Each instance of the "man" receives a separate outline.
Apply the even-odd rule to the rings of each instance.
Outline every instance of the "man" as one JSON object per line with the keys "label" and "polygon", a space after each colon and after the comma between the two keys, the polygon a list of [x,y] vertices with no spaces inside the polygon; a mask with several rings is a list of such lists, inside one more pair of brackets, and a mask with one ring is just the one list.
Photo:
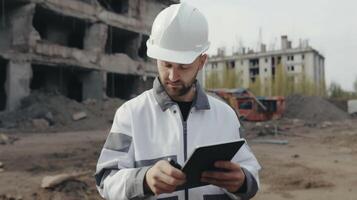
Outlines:
{"label": "man", "polygon": [[231,161],[217,161],[214,166],[225,170],[218,172],[206,171],[201,176],[201,181],[211,184],[209,185],[175,192],[176,187],[185,183],[185,174],[171,165],[166,159],[171,158],[180,164],[184,163],[188,155],[197,146],[230,141],[239,139],[239,122],[234,111],[224,103],[206,95],[196,80],[196,75],[203,67],[208,56],[204,52],[209,48],[208,35],[208,26],[205,17],[195,8],[185,3],[181,3],[169,7],[160,12],[153,24],[151,36],[147,42],[147,52],[148,56],[157,60],[159,76],[154,82],[153,89],[147,91],[122,105],[116,112],[111,130],[102,150],[97,166],[96,179],[98,189],[103,198],[116,200],[129,199],[178,199],[182,200],[217,199],[248,199],[255,195],[258,189],[259,181],[258,173],[260,166],[247,145],[243,146]]}

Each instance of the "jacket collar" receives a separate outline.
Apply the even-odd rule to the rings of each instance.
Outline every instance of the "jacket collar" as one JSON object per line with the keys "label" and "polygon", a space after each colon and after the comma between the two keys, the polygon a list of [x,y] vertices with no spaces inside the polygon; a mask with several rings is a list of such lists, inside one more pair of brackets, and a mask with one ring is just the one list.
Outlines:
{"label": "jacket collar", "polygon": [[[164,111],[176,103],[169,97],[161,83],[158,77],[156,77],[153,84],[154,96],[160,107],[163,111]],[[192,107],[194,107],[198,110],[209,110],[210,108],[209,101],[208,103],[208,98],[198,81],[196,81],[195,84],[196,89],[196,93],[195,98],[194,98]]]}

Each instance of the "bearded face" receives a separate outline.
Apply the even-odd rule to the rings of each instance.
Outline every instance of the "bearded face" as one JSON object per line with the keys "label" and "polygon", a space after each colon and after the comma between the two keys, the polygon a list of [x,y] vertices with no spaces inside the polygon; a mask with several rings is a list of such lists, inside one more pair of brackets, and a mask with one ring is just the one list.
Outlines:
{"label": "bearded face", "polygon": [[168,95],[175,100],[177,100],[186,95],[191,91],[195,82],[198,71],[203,67],[204,60],[202,64],[202,59],[206,60],[206,57],[203,58],[199,57],[191,64],[182,64],[174,63],[163,61],[158,61],[158,66],[159,76],[161,83],[165,89]]}

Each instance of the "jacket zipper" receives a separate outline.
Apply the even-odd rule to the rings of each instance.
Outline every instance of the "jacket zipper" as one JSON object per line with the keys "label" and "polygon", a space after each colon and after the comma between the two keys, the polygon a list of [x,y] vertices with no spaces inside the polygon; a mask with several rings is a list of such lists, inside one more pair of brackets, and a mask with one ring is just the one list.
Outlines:
{"label": "jacket zipper", "polygon": [[[179,111],[180,116],[183,128],[183,134],[184,150],[184,161],[188,160],[187,159],[187,121],[191,112],[192,107],[191,109],[190,109],[188,114],[187,119],[186,121],[184,121],[181,110],[180,109],[178,105],[177,106],[177,107]],[[185,196],[185,200],[189,200],[188,191],[189,193],[188,189],[186,189],[184,190]]]}
{"label": "jacket zipper", "polygon": [[[183,130],[184,134],[183,132],[184,136],[183,134],[184,138],[184,159],[186,162],[187,158],[187,121],[182,121],[183,123],[183,128],[184,132]],[[188,193],[188,189],[185,189],[185,200],[189,200]]]}

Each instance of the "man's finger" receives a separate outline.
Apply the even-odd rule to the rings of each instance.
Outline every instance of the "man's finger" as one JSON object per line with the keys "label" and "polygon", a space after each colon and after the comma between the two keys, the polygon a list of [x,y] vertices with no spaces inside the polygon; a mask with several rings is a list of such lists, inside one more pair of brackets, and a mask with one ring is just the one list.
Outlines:
{"label": "man's finger", "polygon": [[177,169],[170,164],[166,161],[160,166],[160,170],[167,175],[173,177],[177,179],[184,180],[186,179],[184,178],[186,178],[184,173],[178,169]]}
{"label": "man's finger", "polygon": [[234,171],[239,170],[241,169],[240,165],[238,163],[234,163],[230,161],[216,161],[214,165],[215,167],[228,170],[230,171]]}
{"label": "man's finger", "polygon": [[185,181],[185,179],[178,179],[172,176],[168,175],[161,171],[160,170],[160,175],[158,176],[159,180],[167,184],[175,187],[179,185],[182,185]]}
{"label": "man's finger", "polygon": [[208,183],[219,187],[224,188],[231,192],[235,192],[236,191],[240,188],[243,183],[242,181],[223,181],[215,179],[205,178],[201,178],[201,182]]}
{"label": "man's finger", "polygon": [[170,193],[174,191],[176,187],[169,185],[159,180],[158,180],[154,182],[153,187],[154,185],[154,190],[153,192],[157,195],[164,193]]}
{"label": "man's finger", "polygon": [[211,178],[201,178],[201,182],[208,183],[215,185],[228,186],[233,186],[237,185],[237,181],[224,181]]}
{"label": "man's finger", "polygon": [[239,172],[236,171],[232,172],[219,172],[211,171],[207,171],[202,173],[201,177],[206,178],[214,179],[224,181],[231,181],[243,179],[243,174]]}

